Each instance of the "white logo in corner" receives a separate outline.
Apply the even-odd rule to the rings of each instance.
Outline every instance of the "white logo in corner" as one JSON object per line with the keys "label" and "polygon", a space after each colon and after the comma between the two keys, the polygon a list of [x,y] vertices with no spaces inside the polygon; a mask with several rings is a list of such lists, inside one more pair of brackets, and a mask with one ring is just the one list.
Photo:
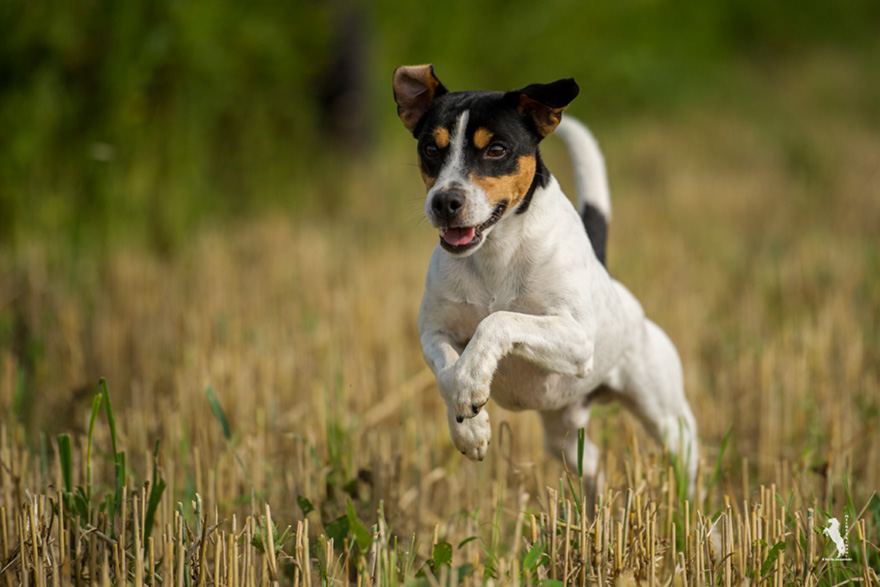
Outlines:
{"label": "white logo in corner", "polygon": [[[830,518],[827,525],[823,530],[823,534],[829,537],[835,545],[837,552],[837,557],[827,558],[824,560],[839,561],[847,561],[851,560],[848,556],[848,537],[846,532],[842,536],[840,521],[836,518]],[[846,514],[844,522],[844,531],[849,527],[849,516]]]}

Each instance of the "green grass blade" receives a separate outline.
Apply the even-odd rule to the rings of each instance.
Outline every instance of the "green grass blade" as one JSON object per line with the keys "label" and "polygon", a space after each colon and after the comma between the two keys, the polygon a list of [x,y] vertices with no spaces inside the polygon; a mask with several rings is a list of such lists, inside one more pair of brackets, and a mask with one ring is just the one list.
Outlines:
{"label": "green grass blade", "polygon": [[114,506],[114,512],[118,510],[121,504],[122,496],[122,490],[125,483],[126,457],[125,450],[115,454],[114,463],[114,467],[116,487]]}
{"label": "green grass blade", "polygon": [[74,509],[79,516],[82,524],[88,523],[90,511],[90,505],[87,497],[81,486],[77,486],[74,490],[73,495],[73,499]]}
{"label": "green grass blade", "polygon": [[[582,478],[580,483],[581,489],[579,493],[568,470],[566,470],[565,479],[568,483],[569,489],[571,492],[572,498],[576,506],[576,511],[580,512],[580,506],[582,501],[583,485]],[[561,477],[560,479],[560,501],[564,503],[565,499],[565,486]]]}
{"label": "green grass blade", "polygon": [[585,443],[585,428],[579,428],[577,432],[578,452],[577,465],[578,475],[581,480],[583,479],[583,462]]}
{"label": "green grass blade", "polygon": [[93,435],[96,419],[102,405],[103,397],[100,392],[94,397],[91,411],[87,446],[86,463],[87,475],[85,496],[87,504],[91,504],[92,488],[92,480],[91,459]]}
{"label": "green grass blade", "polygon": [[525,557],[522,564],[522,569],[531,573],[534,572],[541,560],[544,554],[544,546],[543,541],[539,540],[532,545]]}
{"label": "green grass blade", "polygon": [[461,548],[467,544],[476,540],[478,540],[479,536],[469,536],[463,540],[459,543],[457,548],[460,550]]}
{"label": "green grass blade", "polygon": [[167,486],[165,480],[160,478],[157,480],[154,472],[154,480],[151,486],[144,526],[144,546],[147,544],[146,540],[151,536],[151,532],[154,525],[156,512],[161,501],[162,494]]}
{"label": "green grass blade", "polygon": [[121,500],[125,474],[125,458],[124,454],[120,455],[117,446],[117,431],[106,379],[101,376],[100,383],[104,400],[106,413],[110,430],[114,464],[115,490],[115,497],[113,507],[114,513],[118,510]]}
{"label": "green grass blade", "polygon": [[580,512],[581,510],[580,506],[583,502],[584,498],[584,471],[583,466],[586,436],[586,431],[583,427],[578,429],[577,433],[578,449],[578,460],[577,464],[578,470],[578,475],[580,482],[580,489],[579,493],[580,498],[577,503],[578,507],[577,511]]}
{"label": "green grass blade", "polygon": [[219,422],[222,428],[223,434],[227,441],[231,441],[232,437],[229,425],[224,411],[212,387],[208,386],[205,391],[210,406],[216,418]]}
{"label": "green grass blade", "polygon": [[722,441],[719,453],[715,463],[714,470],[706,489],[706,495],[704,503],[704,511],[708,511],[710,498],[712,494],[712,490],[721,478],[721,474],[723,459],[733,432],[733,426],[730,426]]}
{"label": "green grass blade", "polygon": [[253,490],[256,491],[250,474],[242,459],[232,445],[232,436],[230,427],[224,411],[212,387],[210,385],[205,389],[205,393],[213,413],[221,426],[224,437],[229,445],[246,479]]}
{"label": "green grass blade", "polygon": [[760,572],[761,578],[766,578],[772,570],[774,564],[779,556],[785,550],[785,542],[784,540],[777,543],[768,550],[767,557],[761,567]]}
{"label": "green grass blade", "polygon": [[110,428],[112,449],[115,456],[117,452],[117,438],[115,420],[113,412],[106,380],[103,376],[100,380],[100,384],[102,388],[101,392],[104,398],[106,411]]}

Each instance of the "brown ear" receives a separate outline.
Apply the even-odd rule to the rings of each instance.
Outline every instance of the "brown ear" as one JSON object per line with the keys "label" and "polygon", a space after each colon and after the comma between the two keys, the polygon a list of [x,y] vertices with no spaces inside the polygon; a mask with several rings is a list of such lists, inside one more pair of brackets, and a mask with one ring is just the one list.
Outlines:
{"label": "brown ear", "polygon": [[532,84],[524,88],[507,93],[516,97],[518,101],[517,106],[520,113],[531,117],[539,134],[544,138],[552,133],[561,120],[562,113],[579,92],[579,87],[572,77],[545,84]]}
{"label": "brown ear", "polygon": [[434,67],[430,64],[413,66],[401,66],[395,69],[392,81],[395,101],[397,105],[398,116],[409,131],[413,132],[419,120],[428,109],[436,97],[449,92],[434,75]]}

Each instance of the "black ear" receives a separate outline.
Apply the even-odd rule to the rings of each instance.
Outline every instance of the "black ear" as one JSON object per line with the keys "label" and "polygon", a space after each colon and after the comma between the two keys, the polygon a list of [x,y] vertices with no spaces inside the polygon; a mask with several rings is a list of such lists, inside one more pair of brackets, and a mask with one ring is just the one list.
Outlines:
{"label": "black ear", "polygon": [[508,92],[508,95],[516,100],[517,107],[520,113],[531,117],[539,134],[544,138],[552,133],[561,120],[562,112],[577,96],[580,88],[573,78],[559,80],[546,84],[532,84],[521,89]]}
{"label": "black ear", "polygon": [[413,132],[419,120],[431,105],[436,97],[449,92],[435,76],[433,64],[412,66],[400,66],[395,69],[392,82],[395,101],[397,105],[398,115],[408,130]]}

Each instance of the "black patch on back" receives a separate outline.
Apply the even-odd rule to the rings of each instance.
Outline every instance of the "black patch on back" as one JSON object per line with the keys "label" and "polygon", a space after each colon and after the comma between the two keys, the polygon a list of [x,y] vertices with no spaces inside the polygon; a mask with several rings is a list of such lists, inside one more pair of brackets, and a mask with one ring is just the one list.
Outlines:
{"label": "black patch on back", "polygon": [[582,212],[582,219],[588,236],[594,251],[597,257],[604,267],[606,265],[606,252],[608,227],[607,222],[603,214],[595,207],[587,203]]}

